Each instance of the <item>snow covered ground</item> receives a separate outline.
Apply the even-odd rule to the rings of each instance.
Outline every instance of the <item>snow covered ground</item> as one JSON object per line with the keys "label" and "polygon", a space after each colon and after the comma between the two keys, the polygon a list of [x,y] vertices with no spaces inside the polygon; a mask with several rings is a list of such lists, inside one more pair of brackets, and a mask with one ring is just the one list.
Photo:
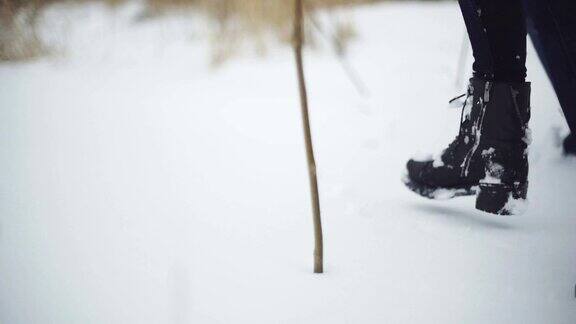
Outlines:
{"label": "snow covered ground", "polygon": [[325,229],[326,274],[312,275],[312,228],[305,161],[293,59],[289,49],[274,46],[265,58],[247,54],[217,70],[210,70],[206,37],[199,22],[184,16],[132,23],[139,7],[136,1],[114,12],[96,4],[54,8],[47,13],[42,32],[55,44],[66,44],[57,55],[30,63],[0,64],[0,323],[35,323],[576,323],[576,199],[576,159],[562,158],[557,135],[567,133],[557,102],[533,50],[529,58],[530,80],[534,82],[530,188],[531,209],[525,216],[504,218],[475,212],[473,197],[447,201],[425,201],[404,188],[400,180],[406,158],[418,151],[435,151],[456,135],[460,110],[447,108],[447,100],[464,90],[454,87],[456,64],[464,30],[456,3],[407,3],[360,7],[353,12],[360,37],[351,46],[350,60],[371,91],[367,99],[358,95],[329,51],[307,51],[306,60]]}

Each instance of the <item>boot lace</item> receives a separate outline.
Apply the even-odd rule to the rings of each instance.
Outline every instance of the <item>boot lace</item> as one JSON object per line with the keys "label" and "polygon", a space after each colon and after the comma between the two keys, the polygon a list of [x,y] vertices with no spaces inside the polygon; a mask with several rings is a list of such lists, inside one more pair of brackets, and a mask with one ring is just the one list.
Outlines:
{"label": "boot lace", "polygon": [[460,95],[450,100],[449,105],[458,100],[465,97],[465,99],[461,108],[461,114],[459,132],[453,141],[449,144],[447,148],[444,152],[447,156],[453,157],[454,153],[463,142],[462,137],[463,136],[462,132],[464,120],[464,113],[469,97],[473,95],[470,85],[465,93]]}
{"label": "boot lace", "polygon": [[449,103],[450,104],[457,100],[462,98],[465,97],[465,99],[461,108],[461,114],[459,132],[454,142],[450,144],[450,146],[449,147],[454,145],[455,142],[459,140],[462,135],[462,131],[463,127],[462,126],[464,122],[464,113],[469,97],[473,95],[473,94],[469,85],[466,93],[460,95],[450,100]]}

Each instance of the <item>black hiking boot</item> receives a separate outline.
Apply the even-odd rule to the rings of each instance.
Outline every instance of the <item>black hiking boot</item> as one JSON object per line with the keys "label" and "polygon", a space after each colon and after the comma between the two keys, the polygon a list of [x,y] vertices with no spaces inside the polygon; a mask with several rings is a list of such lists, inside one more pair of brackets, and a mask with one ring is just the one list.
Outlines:
{"label": "black hiking boot", "polygon": [[492,82],[471,78],[462,114],[459,135],[442,153],[439,159],[419,161],[413,159],[407,162],[407,175],[403,181],[413,191],[425,197],[433,199],[444,199],[460,196],[477,194],[476,208],[489,213],[504,215],[520,214],[526,198],[528,184],[527,135],[528,130],[527,125],[530,118],[529,104],[530,90],[530,83],[510,83]]}

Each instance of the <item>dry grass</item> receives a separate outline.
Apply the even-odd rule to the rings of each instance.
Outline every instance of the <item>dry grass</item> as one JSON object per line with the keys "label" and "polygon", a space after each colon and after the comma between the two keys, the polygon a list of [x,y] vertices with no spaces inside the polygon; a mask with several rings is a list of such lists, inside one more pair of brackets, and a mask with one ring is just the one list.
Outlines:
{"label": "dry grass", "polygon": [[[225,61],[235,54],[239,48],[248,43],[253,46],[258,53],[262,54],[266,52],[268,41],[272,38],[288,44],[292,39],[292,21],[294,1],[290,0],[148,0],[148,16],[163,15],[175,10],[192,10],[204,13],[214,24],[210,31],[210,41],[212,52],[212,65],[218,65]],[[343,51],[346,44],[355,34],[350,21],[346,19],[332,19],[334,25],[330,27],[330,31],[324,31],[334,42],[339,51]],[[328,9],[343,6],[376,2],[379,0],[307,0],[306,5],[309,12],[319,8]],[[314,37],[309,33],[306,38],[309,44],[314,44]],[[311,28],[305,28],[310,32]]]}
{"label": "dry grass", "polygon": [[[252,44],[258,52],[262,53],[266,52],[266,42],[272,37],[286,43],[291,41],[291,20],[293,9],[293,1],[289,0],[147,0],[147,13],[143,16],[150,17],[168,14],[175,10],[191,10],[205,14],[213,24],[209,32],[212,46],[213,64],[218,64],[224,61],[235,53],[236,49],[248,43]],[[47,49],[38,37],[36,31],[38,13],[46,6],[54,2],[70,1],[79,2],[71,0],[0,0],[0,61],[7,60],[20,60],[29,59],[46,53]],[[319,8],[332,8],[340,6],[374,2],[379,0],[307,0],[307,7],[309,11]],[[349,21],[338,21],[332,29],[332,33],[341,48],[354,33]],[[112,7],[121,4],[127,0],[82,0],[86,1],[103,1]],[[314,39],[308,36],[308,40]]]}
{"label": "dry grass", "polygon": [[[53,3],[66,1],[75,2],[79,2],[72,0],[0,0],[0,61],[22,61],[32,59],[51,52],[42,41],[38,35],[37,31],[38,19],[43,8]],[[125,0],[100,0],[111,6],[115,6],[125,2]]]}
{"label": "dry grass", "polygon": [[26,60],[37,56],[46,51],[36,33],[36,18],[41,6],[37,1],[25,1],[21,0],[17,1],[0,0],[0,61],[11,60]]}

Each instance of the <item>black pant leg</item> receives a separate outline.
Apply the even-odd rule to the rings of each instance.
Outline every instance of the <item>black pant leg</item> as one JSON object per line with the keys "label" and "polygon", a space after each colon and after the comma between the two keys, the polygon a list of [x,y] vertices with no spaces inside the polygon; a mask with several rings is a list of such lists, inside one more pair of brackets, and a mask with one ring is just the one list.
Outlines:
{"label": "black pant leg", "polygon": [[475,61],[473,67],[474,75],[486,80],[509,82],[523,82],[526,77],[526,23],[521,0],[459,0],[460,5],[472,46]]}
{"label": "black pant leg", "polygon": [[530,36],[554,88],[572,134],[576,134],[576,0],[524,0]]}

